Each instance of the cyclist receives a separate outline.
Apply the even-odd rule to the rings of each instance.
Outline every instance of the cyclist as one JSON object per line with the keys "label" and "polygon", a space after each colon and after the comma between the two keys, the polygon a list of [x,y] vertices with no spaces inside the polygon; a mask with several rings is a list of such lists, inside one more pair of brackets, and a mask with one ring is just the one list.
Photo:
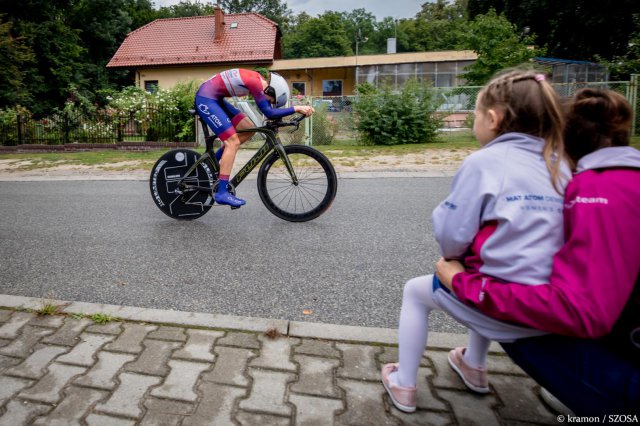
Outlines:
{"label": "cyclist", "polygon": [[299,105],[292,107],[286,107],[290,96],[289,87],[287,81],[277,73],[271,72],[268,81],[258,72],[245,69],[230,69],[219,73],[215,75],[201,85],[195,97],[196,108],[199,115],[223,143],[222,148],[216,152],[216,157],[220,162],[220,172],[217,191],[214,197],[216,203],[237,207],[244,205],[245,201],[228,192],[228,182],[239,146],[251,138],[254,133],[245,133],[237,134],[236,130],[251,128],[256,126],[248,117],[228,102],[225,98],[232,97],[252,96],[261,112],[269,119],[281,118],[297,112],[309,116],[315,111],[311,106]]}

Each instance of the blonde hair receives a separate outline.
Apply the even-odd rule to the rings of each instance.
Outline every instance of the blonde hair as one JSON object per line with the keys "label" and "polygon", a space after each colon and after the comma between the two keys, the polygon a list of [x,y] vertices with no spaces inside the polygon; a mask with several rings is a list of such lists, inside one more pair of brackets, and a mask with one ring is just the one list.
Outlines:
{"label": "blonde hair", "polygon": [[537,71],[512,69],[498,74],[478,93],[478,107],[483,111],[494,109],[501,111],[503,116],[498,129],[498,135],[510,132],[517,132],[524,133],[544,139],[543,156],[551,177],[551,182],[557,193],[562,193],[560,182],[562,178],[560,168],[564,154],[563,134],[565,122],[561,101],[558,95],[547,81],[544,75]]}

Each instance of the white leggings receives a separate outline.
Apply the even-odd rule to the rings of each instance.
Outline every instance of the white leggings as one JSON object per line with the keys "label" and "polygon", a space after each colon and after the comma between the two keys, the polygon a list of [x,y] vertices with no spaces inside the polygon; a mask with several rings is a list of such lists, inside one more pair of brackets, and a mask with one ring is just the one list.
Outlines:
{"label": "white leggings", "polygon": [[541,335],[546,333],[541,331],[513,325],[490,318],[479,311],[461,303],[457,298],[444,290],[440,289],[433,291],[433,274],[412,279],[405,284],[399,326],[399,368],[397,374],[398,385],[405,387],[415,387],[419,365],[427,343],[428,331],[428,317],[430,312],[435,309],[440,309],[448,313],[461,323],[469,328],[469,340],[465,355],[465,362],[475,368],[484,366],[491,341],[509,342],[521,338]]}

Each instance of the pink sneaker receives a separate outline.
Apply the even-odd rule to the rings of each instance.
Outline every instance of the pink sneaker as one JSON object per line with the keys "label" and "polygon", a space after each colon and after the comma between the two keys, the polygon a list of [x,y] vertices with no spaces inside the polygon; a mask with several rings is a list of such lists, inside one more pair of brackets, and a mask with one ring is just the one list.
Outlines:
{"label": "pink sneaker", "polygon": [[397,371],[398,367],[398,363],[384,365],[381,370],[382,382],[395,407],[404,412],[411,413],[416,410],[416,387],[402,387],[390,382],[389,375],[393,372]]}
{"label": "pink sneaker", "polygon": [[458,347],[450,351],[448,355],[448,362],[451,367],[460,377],[466,386],[471,390],[477,393],[483,394],[487,394],[490,390],[488,386],[488,374],[486,368],[473,368],[466,364],[463,358],[466,348],[462,347]]}

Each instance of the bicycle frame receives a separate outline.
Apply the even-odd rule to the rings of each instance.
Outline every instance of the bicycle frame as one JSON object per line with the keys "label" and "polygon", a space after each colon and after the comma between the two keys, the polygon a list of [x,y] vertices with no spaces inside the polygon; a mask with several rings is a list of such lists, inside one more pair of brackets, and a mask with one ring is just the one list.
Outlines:
{"label": "bicycle frame", "polygon": [[[235,174],[229,182],[232,188],[236,188],[261,161],[265,159],[272,150],[276,151],[285,164],[294,184],[298,186],[298,180],[292,165],[277,134],[277,125],[268,125],[260,127],[237,130],[237,133],[263,133],[266,137],[266,141],[258,150],[250,160]],[[199,165],[209,158],[214,167],[214,172],[219,174],[220,170],[220,165],[214,154],[213,147],[214,135],[210,135],[209,130],[205,122],[200,119],[204,131],[206,148],[204,152],[185,174],[183,178],[178,182],[177,187],[184,191],[192,191],[196,190],[209,192],[212,188],[208,188],[185,184],[184,180],[194,172]]]}

